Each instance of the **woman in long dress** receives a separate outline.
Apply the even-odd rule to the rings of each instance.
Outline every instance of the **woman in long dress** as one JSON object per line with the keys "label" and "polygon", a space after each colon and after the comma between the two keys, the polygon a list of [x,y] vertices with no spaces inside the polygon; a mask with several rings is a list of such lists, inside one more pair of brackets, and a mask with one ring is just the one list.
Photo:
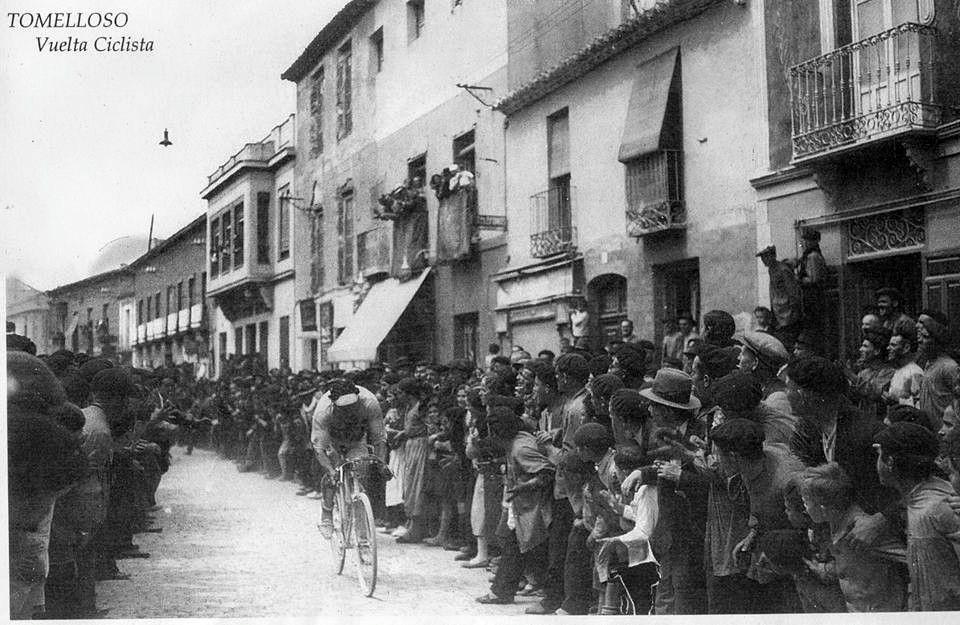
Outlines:
{"label": "woman in long dress", "polygon": [[404,511],[408,519],[407,532],[396,539],[399,543],[414,543],[422,541],[426,536],[425,522],[427,494],[426,490],[427,464],[430,449],[425,414],[421,409],[421,401],[426,391],[414,377],[402,379],[398,384],[398,395],[401,405],[406,406],[403,436],[406,440],[403,455],[403,495]]}

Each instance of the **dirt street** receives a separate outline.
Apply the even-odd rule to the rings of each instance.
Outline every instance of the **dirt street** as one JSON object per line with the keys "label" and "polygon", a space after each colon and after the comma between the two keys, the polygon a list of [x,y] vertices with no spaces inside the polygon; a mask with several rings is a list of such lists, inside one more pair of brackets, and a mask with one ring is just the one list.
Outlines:
{"label": "dirt street", "polygon": [[379,615],[403,616],[444,615],[519,615],[533,599],[519,598],[515,606],[484,606],[473,599],[487,592],[489,572],[463,569],[452,560],[454,553],[420,545],[397,545],[393,539],[378,533],[380,572],[375,598],[363,598],[353,575],[335,576],[331,573],[329,547],[316,530],[320,501],[293,495],[298,488],[292,483],[269,481],[256,474],[239,473],[233,464],[207,451],[197,450],[189,457],[176,447],[172,467],[164,477],[156,500],[164,509],[156,513],[155,525],[164,528],[161,534],[139,534],[134,539],[151,558],[119,560],[120,569],[132,576],[128,581],[98,582],[98,607],[110,609],[107,618],[305,616],[346,616]]}

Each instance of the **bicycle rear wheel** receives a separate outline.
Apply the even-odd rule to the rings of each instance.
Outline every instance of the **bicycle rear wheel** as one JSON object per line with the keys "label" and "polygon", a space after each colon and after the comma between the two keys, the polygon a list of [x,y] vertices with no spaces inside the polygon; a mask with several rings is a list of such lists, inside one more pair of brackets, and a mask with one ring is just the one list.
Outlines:
{"label": "bicycle rear wheel", "polygon": [[353,502],[352,545],[355,549],[355,565],[359,584],[362,592],[368,597],[372,596],[376,587],[378,568],[375,520],[370,502],[366,494],[361,492],[355,494]]}
{"label": "bicycle rear wheel", "polygon": [[346,556],[345,525],[345,505],[341,493],[337,492],[334,497],[332,513],[333,517],[333,532],[330,541],[333,571],[335,575],[341,575],[343,570]]}

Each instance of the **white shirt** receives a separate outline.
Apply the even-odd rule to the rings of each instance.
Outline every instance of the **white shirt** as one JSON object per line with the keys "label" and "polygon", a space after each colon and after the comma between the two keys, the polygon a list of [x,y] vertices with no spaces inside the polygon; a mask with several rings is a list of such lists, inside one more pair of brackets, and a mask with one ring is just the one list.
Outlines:
{"label": "white shirt", "polygon": [[896,370],[891,379],[889,389],[890,394],[897,399],[899,404],[903,405],[916,406],[917,403],[916,398],[918,394],[923,374],[923,370],[916,362],[912,361]]}

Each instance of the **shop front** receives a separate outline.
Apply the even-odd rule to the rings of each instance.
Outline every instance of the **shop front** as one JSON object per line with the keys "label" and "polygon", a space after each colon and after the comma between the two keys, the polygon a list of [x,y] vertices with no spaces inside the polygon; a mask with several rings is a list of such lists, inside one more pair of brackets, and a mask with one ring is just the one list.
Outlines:
{"label": "shop front", "polygon": [[550,262],[522,267],[510,268],[492,276],[497,288],[496,329],[511,347],[521,347],[533,355],[545,348],[559,353],[561,337],[570,338],[570,314],[583,298],[583,274],[582,257],[565,256]]}

